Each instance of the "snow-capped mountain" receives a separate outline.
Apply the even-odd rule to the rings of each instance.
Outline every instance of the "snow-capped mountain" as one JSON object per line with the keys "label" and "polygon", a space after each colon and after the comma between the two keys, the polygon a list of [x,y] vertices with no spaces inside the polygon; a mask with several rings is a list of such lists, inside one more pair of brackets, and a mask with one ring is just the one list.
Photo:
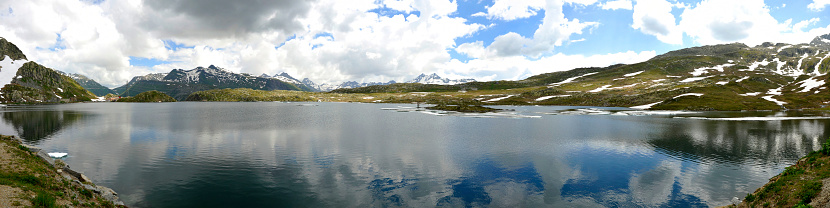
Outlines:
{"label": "snow-capped mountain", "polygon": [[464,79],[452,80],[447,78],[443,78],[434,73],[430,75],[422,74],[420,75],[414,79],[407,82],[405,83],[414,83],[429,84],[446,85],[450,85],[461,84],[470,82],[474,82],[477,80],[471,79]]}
{"label": "snow-capped mountain", "polygon": [[302,81],[303,84],[318,91],[322,91],[325,92],[330,91],[336,89],[337,86],[332,85],[327,83],[319,84],[319,85],[307,78],[304,78]]}
{"label": "snow-capped mountain", "polygon": [[181,101],[193,92],[214,89],[239,88],[247,88],[261,90],[291,90],[310,91],[313,90],[301,84],[283,81],[284,76],[270,77],[258,76],[252,76],[245,74],[238,74],[212,65],[206,68],[204,67],[199,67],[189,70],[175,69],[167,73],[149,74],[147,75],[134,77],[130,82],[120,87],[113,89],[123,96],[132,96],[139,93],[151,90],[157,90],[169,95]]}
{"label": "snow-capped mountain", "polygon": [[302,85],[304,84],[300,81],[294,78],[285,72],[282,72],[271,77],[269,78],[274,78],[284,82],[290,83],[298,85]]}
{"label": "snow-capped mountain", "polygon": [[385,83],[379,82],[360,83],[353,81],[351,81],[345,82],[337,86],[336,89],[349,88],[356,88],[369,86],[382,85],[386,85],[393,84],[397,83],[393,80],[390,81]]}
{"label": "snow-capped mountain", "polygon": [[326,83],[320,84],[318,85],[306,77],[301,83],[304,85],[322,92],[326,92],[331,91],[336,89],[347,88],[347,89],[378,85],[387,85],[397,83],[393,80],[385,83],[381,82],[375,82],[361,83],[354,81],[350,81],[344,82],[338,85],[334,85]]}

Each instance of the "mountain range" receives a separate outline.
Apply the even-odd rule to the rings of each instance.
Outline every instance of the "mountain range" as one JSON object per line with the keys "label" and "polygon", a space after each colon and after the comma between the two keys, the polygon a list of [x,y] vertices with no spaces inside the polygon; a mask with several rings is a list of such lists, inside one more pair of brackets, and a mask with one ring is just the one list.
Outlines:
{"label": "mountain range", "polygon": [[439,85],[401,83],[385,86],[373,86],[354,89],[341,89],[333,91],[339,93],[367,93],[442,92],[449,96],[475,99],[487,104],[597,106],[631,107],[637,109],[682,110],[770,110],[823,108],[830,104],[830,91],[827,84],[830,68],[830,34],[817,37],[810,42],[801,44],[767,43],[752,47],[739,43],[695,47],[668,52],[641,63],[612,65],[607,67],[580,68],[567,71],[548,73],[533,76],[523,80],[512,81],[474,82],[447,86]]}
{"label": "mountain range", "polygon": [[303,85],[298,85],[275,78],[260,77],[236,73],[212,65],[206,68],[204,67],[199,67],[189,70],[175,69],[167,73],[158,73],[135,77],[125,85],[112,89],[121,96],[133,96],[140,93],[152,90],[157,90],[180,100],[184,99],[193,92],[215,89],[240,88],[246,88],[260,90],[288,90],[309,91],[313,90]]}
{"label": "mountain range", "polygon": [[[367,83],[345,82],[339,85],[317,84],[306,78],[301,81],[285,73],[256,76],[231,72],[215,66],[199,67],[190,70],[176,69],[169,72],[134,77],[130,82],[113,90],[121,96],[130,96],[150,90],[157,90],[180,100],[195,92],[215,89],[246,88],[256,90],[331,91],[335,93],[394,93],[427,92],[413,97],[408,94],[397,94],[388,100],[372,99],[360,99],[373,102],[406,102],[419,101],[438,102],[442,99],[468,99],[485,104],[520,105],[608,106],[663,110],[752,110],[821,109],[830,105],[830,90],[827,82],[830,76],[830,34],[815,37],[810,43],[793,44],[768,42],[752,47],[739,43],[712,45],[682,49],[662,54],[640,63],[584,68],[535,75],[524,80],[479,82],[470,79],[452,80],[442,78],[436,74],[427,75],[423,74],[408,82]],[[80,84],[97,91],[100,84],[83,81],[89,78],[77,75],[66,76],[26,59],[16,46],[0,38],[0,84],[4,84],[1,93],[3,102],[24,103],[85,101],[95,97]],[[351,96],[359,99],[366,96]]]}

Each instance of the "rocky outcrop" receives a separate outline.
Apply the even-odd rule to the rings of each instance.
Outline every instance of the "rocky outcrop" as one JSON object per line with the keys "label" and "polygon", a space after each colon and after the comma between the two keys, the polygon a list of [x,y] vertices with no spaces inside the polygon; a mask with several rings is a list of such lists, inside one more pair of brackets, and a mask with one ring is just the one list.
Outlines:
{"label": "rocky outcrop", "polygon": [[[123,202],[119,199],[118,194],[112,189],[102,186],[96,185],[85,175],[72,169],[61,160],[52,158],[47,155],[45,151],[40,148],[23,143],[23,140],[13,136],[4,136],[0,135],[0,142],[5,142],[0,147],[5,146],[12,146],[17,145],[16,151],[26,150],[36,157],[47,163],[49,168],[54,169],[46,172],[56,173],[59,177],[69,181],[69,183],[56,181],[51,181],[53,184],[49,185],[50,189],[61,189],[63,193],[76,191],[79,188],[86,189],[76,193],[68,195],[85,196],[91,200],[95,199],[102,200],[100,205],[109,204],[121,207],[126,207]],[[14,169],[19,169],[14,173],[26,176],[29,166],[22,166],[16,165]],[[43,185],[51,180],[41,179],[45,176],[40,176],[41,178],[35,179],[26,179],[29,180],[41,181],[35,184]],[[24,160],[26,158],[0,158],[5,161]],[[59,202],[65,200],[58,198]],[[74,200],[79,200],[76,196]],[[21,178],[27,178],[24,176]],[[36,203],[34,206],[37,207]]]}

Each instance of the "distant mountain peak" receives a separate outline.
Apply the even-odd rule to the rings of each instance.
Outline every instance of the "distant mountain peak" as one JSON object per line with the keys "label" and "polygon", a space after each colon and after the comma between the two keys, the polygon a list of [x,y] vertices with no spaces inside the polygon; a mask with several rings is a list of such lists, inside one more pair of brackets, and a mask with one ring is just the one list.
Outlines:
{"label": "distant mountain peak", "polygon": [[422,73],[414,79],[406,82],[407,83],[416,83],[427,84],[448,85],[452,85],[466,83],[470,82],[474,82],[477,80],[471,79],[462,79],[452,80],[447,78],[443,78],[438,75],[435,73],[429,74],[429,75]]}

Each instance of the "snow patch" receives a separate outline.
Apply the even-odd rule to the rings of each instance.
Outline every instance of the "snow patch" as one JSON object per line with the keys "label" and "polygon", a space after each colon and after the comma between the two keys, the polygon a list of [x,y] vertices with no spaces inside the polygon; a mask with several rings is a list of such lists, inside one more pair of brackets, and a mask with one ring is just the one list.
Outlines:
{"label": "snow patch", "polygon": [[804,88],[804,89],[799,92],[808,92],[814,88],[820,87],[821,86],[825,84],[825,81],[823,80],[814,80],[814,78],[810,78],[801,82],[803,84],[799,85]]}
{"label": "snow patch", "polygon": [[591,72],[593,73],[589,73],[573,77],[569,78],[557,83],[550,84],[550,85],[557,86],[568,83],[572,82],[577,79],[588,76],[593,75],[598,73],[600,72]]}
{"label": "snow patch", "polygon": [[675,99],[686,96],[695,96],[699,97],[705,95],[701,93],[685,93],[687,94],[683,94],[673,97],[673,99]]}
{"label": "snow patch", "polygon": [[22,65],[28,62],[28,61],[24,59],[18,60],[12,60],[9,56],[5,56],[5,58],[0,63],[0,87],[4,86],[11,83],[14,78],[21,78],[17,74],[18,69],[22,67]]}
{"label": "snow patch", "polygon": [[783,106],[783,105],[788,103],[781,101],[780,101],[771,97],[773,97],[773,95],[770,95],[768,96],[761,97],[764,99],[768,101],[770,101],[776,103],[778,105]]}
{"label": "snow patch", "polygon": [[588,91],[593,93],[597,92],[600,92],[606,90],[611,90],[627,88],[636,86],[637,85],[642,83],[635,83],[633,84],[617,87],[609,87],[613,85],[606,85],[596,89],[590,91]]}
{"label": "snow patch", "polygon": [[796,69],[796,70],[800,70],[804,59],[808,57],[809,57],[809,55],[805,53],[802,57],[803,58],[799,59]]}
{"label": "snow patch", "polygon": [[646,71],[638,71],[640,72],[636,72],[623,75],[625,77],[630,77],[635,76],[644,72]]}
{"label": "snow patch", "polygon": [[729,83],[729,81],[721,81],[719,82],[715,83],[718,85],[725,85]]}
{"label": "snow patch", "polygon": [[[709,69],[714,69],[719,71],[720,72],[724,72],[724,68],[734,66],[735,64],[722,64],[724,65],[719,65],[711,67],[704,67],[696,69],[692,72],[689,73],[693,75],[694,76],[700,76],[707,73]],[[731,59],[730,62],[731,63]]]}
{"label": "snow patch", "polygon": [[598,88],[590,91],[589,92],[593,93],[600,92],[607,89],[611,89],[609,87],[613,86],[611,85],[605,85],[603,86]]}
{"label": "snow patch", "polygon": [[827,53],[816,65],[814,69],[814,72],[812,72],[816,75],[822,75],[819,71],[821,63],[826,59],[829,57],[830,57],[830,53]]}
{"label": "snow patch", "polygon": [[745,76],[747,77],[744,77],[740,79],[736,80],[736,82],[741,82],[745,80],[749,79],[749,76]]}
{"label": "snow patch", "polygon": [[778,53],[779,53],[783,50],[789,48],[793,47],[791,46],[793,45],[787,45],[785,46],[784,46],[778,49],[777,52]]}
{"label": "snow patch", "polygon": [[509,98],[515,96],[513,95],[508,95],[508,96],[496,98],[485,101],[483,102],[494,102]]}
{"label": "snow patch", "polygon": [[738,94],[741,96],[756,96],[761,94],[761,92],[751,92],[753,93]]}
{"label": "snow patch", "polygon": [[696,77],[688,78],[679,82],[683,83],[686,83],[691,82],[698,81],[708,78],[712,77],[713,76],[709,76],[705,77]]}
{"label": "snow patch", "polygon": [[541,97],[535,100],[537,101],[541,101],[546,100],[552,98],[571,97],[570,96],[572,95],[554,95],[550,96],[547,96]]}
{"label": "snow patch", "polygon": [[744,70],[744,69],[738,71],[753,71],[758,68],[758,67],[762,65],[765,66],[769,65],[772,62],[767,61],[767,59],[762,60],[764,61],[759,62],[755,62],[748,67],[749,69]]}

